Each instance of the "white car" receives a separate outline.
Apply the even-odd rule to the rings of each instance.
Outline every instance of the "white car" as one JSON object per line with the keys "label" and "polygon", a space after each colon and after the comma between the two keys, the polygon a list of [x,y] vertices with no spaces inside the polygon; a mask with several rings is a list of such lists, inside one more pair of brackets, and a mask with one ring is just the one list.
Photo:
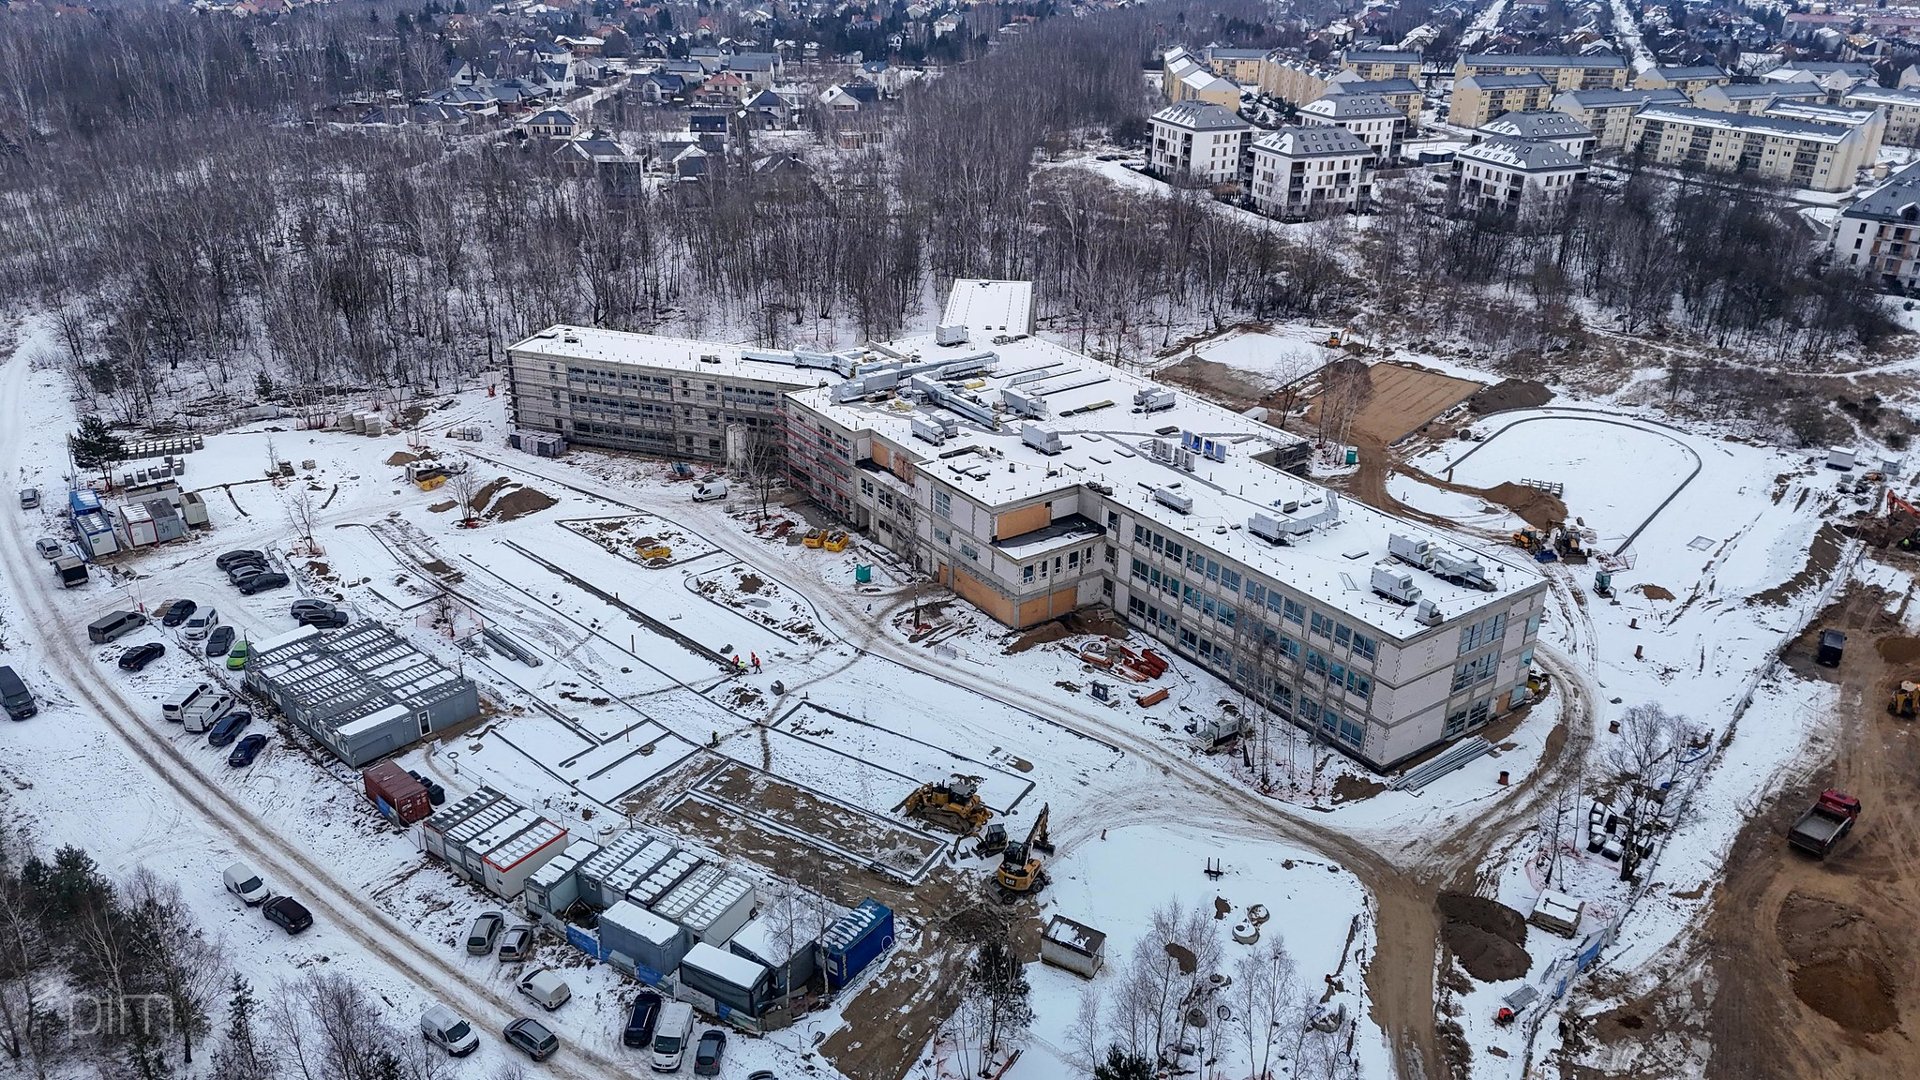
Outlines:
{"label": "white car", "polygon": [[462,1057],[474,1051],[479,1046],[479,1040],[468,1021],[443,1004],[436,1002],[427,1009],[421,1020],[422,1035],[428,1042],[441,1047],[453,1057]]}
{"label": "white car", "polygon": [[184,633],[186,638],[196,640],[206,638],[211,631],[220,625],[220,620],[216,609],[210,606],[198,610],[185,622]]}
{"label": "white car", "polygon": [[227,867],[223,874],[224,883],[227,890],[241,899],[248,906],[257,906],[269,899],[273,894],[258,875],[246,864],[237,862]]}
{"label": "white car", "polygon": [[59,558],[62,553],[62,547],[58,541],[49,537],[44,537],[35,541],[36,549],[42,558],[51,560]]}

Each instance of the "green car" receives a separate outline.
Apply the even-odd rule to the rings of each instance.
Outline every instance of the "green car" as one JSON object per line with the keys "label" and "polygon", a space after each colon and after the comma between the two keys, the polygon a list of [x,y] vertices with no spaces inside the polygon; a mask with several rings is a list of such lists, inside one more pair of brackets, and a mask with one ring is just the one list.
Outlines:
{"label": "green car", "polygon": [[245,667],[248,659],[249,649],[248,643],[243,640],[234,645],[230,650],[226,658],[226,665],[229,670],[239,670]]}

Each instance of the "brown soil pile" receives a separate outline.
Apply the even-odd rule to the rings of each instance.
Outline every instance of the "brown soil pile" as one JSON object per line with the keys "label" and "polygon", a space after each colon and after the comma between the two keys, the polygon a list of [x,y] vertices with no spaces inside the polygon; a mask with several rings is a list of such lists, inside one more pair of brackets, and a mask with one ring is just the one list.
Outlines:
{"label": "brown soil pile", "polygon": [[501,497],[495,507],[492,515],[503,521],[511,521],[549,508],[557,504],[557,500],[543,492],[530,488],[519,488]]}
{"label": "brown soil pile", "polygon": [[755,574],[750,573],[741,576],[737,584],[739,591],[749,594],[756,593],[765,586],[765,581]]}
{"label": "brown soil pile", "polygon": [[1484,982],[1504,981],[1524,976],[1531,966],[1531,957],[1523,947],[1526,939],[1526,922],[1520,913],[1492,899],[1453,892],[1441,892],[1438,897],[1438,906],[1445,920],[1443,938],[1449,950],[1471,977]]}
{"label": "brown soil pile", "polygon": [[1361,801],[1372,797],[1386,790],[1386,784],[1348,774],[1344,774],[1335,780],[1332,790],[1333,802]]}
{"label": "brown soil pile", "polygon": [[1876,648],[1882,658],[1892,665],[1909,666],[1920,660],[1920,639],[1909,637],[1885,637],[1876,641]]}
{"label": "brown soil pile", "polygon": [[508,477],[500,477],[495,480],[483,486],[476,492],[471,505],[472,511],[477,514],[485,512],[491,500],[505,488],[514,485]]}
{"label": "brown soil pile", "polygon": [[1101,606],[1077,611],[1066,616],[1065,623],[1074,633],[1093,634],[1116,640],[1125,640],[1130,634],[1125,625],[1118,620],[1110,609]]}
{"label": "brown soil pile", "polygon": [[395,451],[384,463],[389,466],[403,466],[414,462],[419,459],[417,455],[402,451]]}
{"label": "brown soil pile", "polygon": [[1663,587],[1649,583],[1644,583],[1633,587],[1633,591],[1640,593],[1650,600],[1661,600],[1670,601],[1675,599],[1675,594]]}
{"label": "brown soil pile", "polygon": [[1879,929],[1859,909],[1830,900],[1794,893],[1787,898],[1776,920],[1776,935],[1794,964],[1792,983],[1796,996],[1809,1007],[1851,1031],[1873,1033],[1891,1029],[1900,1020],[1893,987],[1882,961],[1889,948]]}
{"label": "brown soil pile", "polygon": [[1779,606],[1804,591],[1821,587],[1831,578],[1838,564],[1841,548],[1842,534],[1832,522],[1822,524],[1816,532],[1811,545],[1807,563],[1791,578],[1772,589],[1748,597],[1745,603]]}
{"label": "brown soil pile", "polygon": [[1536,529],[1546,529],[1571,519],[1563,499],[1549,492],[1522,484],[1507,482],[1485,489],[1461,489],[1467,491],[1475,491],[1484,498],[1505,507]]}
{"label": "brown soil pile", "polygon": [[442,513],[452,509],[456,506],[455,500],[447,500],[442,502],[436,503],[429,505],[428,510],[433,513]]}
{"label": "brown soil pile", "polygon": [[1243,410],[1258,404],[1270,389],[1266,381],[1241,370],[1194,356],[1189,357],[1160,370],[1156,377],[1161,381],[1189,388]]}
{"label": "brown soil pile", "polygon": [[1062,620],[1053,620],[1034,627],[1023,634],[1003,651],[1008,655],[1016,655],[1042,644],[1062,640],[1073,635]]}
{"label": "brown soil pile", "polygon": [[1505,411],[1543,406],[1553,399],[1552,391],[1539,382],[1528,380],[1513,380],[1509,379],[1493,385],[1477,393],[1469,402],[1471,408],[1479,414],[1487,415]]}

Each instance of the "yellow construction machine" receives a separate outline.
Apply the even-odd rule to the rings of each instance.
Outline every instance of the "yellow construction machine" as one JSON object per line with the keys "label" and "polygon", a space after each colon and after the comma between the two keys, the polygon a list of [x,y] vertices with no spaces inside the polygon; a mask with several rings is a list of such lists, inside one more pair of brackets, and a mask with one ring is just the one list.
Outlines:
{"label": "yellow construction machine", "polygon": [[1048,833],[1050,806],[1043,805],[1025,841],[1007,844],[994,883],[998,897],[1003,903],[1011,903],[1022,897],[1036,895],[1049,881],[1040,855],[1051,855],[1055,850]]}
{"label": "yellow construction machine", "polygon": [[945,782],[929,782],[913,790],[895,809],[927,821],[941,828],[968,836],[976,834],[991,819],[992,813],[978,795],[979,777],[953,774]]}
{"label": "yellow construction machine", "polygon": [[1892,694],[1888,708],[1889,713],[1897,717],[1911,719],[1920,713],[1920,683],[1903,680]]}

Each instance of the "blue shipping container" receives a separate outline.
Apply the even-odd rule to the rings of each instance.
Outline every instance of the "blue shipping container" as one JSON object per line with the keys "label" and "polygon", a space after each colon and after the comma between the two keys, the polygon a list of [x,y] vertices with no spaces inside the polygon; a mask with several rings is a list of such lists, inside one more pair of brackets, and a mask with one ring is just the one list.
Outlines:
{"label": "blue shipping container", "polygon": [[894,943],[894,923],[892,910],[870,897],[829,926],[821,936],[829,992],[841,990]]}

